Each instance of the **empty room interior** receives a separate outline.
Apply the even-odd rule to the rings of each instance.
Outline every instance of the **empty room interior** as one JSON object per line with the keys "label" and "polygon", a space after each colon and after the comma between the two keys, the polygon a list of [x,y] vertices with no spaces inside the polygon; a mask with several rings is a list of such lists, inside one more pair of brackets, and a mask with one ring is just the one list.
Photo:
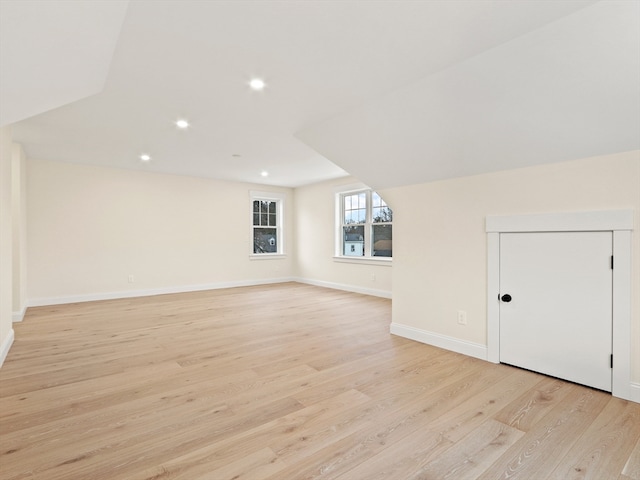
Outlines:
{"label": "empty room interior", "polygon": [[217,480],[640,479],[640,0],[260,0],[0,0],[0,479]]}

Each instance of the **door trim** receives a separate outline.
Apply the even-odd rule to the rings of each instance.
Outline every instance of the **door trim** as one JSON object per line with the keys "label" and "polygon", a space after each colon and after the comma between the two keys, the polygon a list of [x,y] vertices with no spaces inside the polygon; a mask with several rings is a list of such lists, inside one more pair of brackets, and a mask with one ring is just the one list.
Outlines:
{"label": "door trim", "polygon": [[612,210],[610,211],[579,212],[502,216],[486,216],[486,222],[488,263],[487,268],[487,318],[487,360],[494,363],[499,363],[500,354],[499,333],[500,324],[498,295],[499,289],[500,233],[523,232],[598,231],[613,231],[613,253],[615,260],[615,267],[613,271],[613,310],[612,314],[613,330],[613,348],[614,362],[612,376],[612,395],[626,400],[639,401],[632,393],[630,360],[631,318],[631,232],[633,228],[633,210]]}

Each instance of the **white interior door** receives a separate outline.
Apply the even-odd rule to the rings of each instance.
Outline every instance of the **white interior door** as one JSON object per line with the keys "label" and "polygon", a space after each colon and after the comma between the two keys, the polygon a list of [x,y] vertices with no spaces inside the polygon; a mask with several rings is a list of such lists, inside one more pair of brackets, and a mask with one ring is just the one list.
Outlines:
{"label": "white interior door", "polygon": [[611,392],[612,316],[612,232],[546,232],[542,233],[500,233],[500,361],[506,363]]}

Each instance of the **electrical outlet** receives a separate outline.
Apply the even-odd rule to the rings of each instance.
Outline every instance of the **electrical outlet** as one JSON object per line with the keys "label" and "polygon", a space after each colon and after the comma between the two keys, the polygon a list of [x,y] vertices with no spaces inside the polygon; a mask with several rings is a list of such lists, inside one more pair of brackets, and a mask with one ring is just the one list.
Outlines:
{"label": "electrical outlet", "polygon": [[374,282],[376,281],[376,275],[377,274],[373,273],[371,275],[371,281]]}
{"label": "electrical outlet", "polygon": [[128,283],[134,283],[134,276],[135,275],[132,274],[128,275]]}
{"label": "electrical outlet", "polygon": [[463,325],[467,325],[467,315],[466,311],[459,310],[457,313],[457,320],[458,324]]}

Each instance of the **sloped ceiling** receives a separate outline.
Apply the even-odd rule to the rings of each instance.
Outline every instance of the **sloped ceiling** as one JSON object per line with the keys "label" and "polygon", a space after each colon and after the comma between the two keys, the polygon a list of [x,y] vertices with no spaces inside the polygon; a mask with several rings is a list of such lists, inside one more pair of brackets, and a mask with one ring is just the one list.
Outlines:
{"label": "sloped ceiling", "polygon": [[445,69],[298,133],[300,139],[374,188],[391,187],[610,153],[640,149],[640,3],[635,1],[607,1],[598,3]]}
{"label": "sloped ceiling", "polygon": [[[13,125],[13,136],[32,158],[296,187],[349,173],[377,188],[637,148],[638,64],[638,1],[554,0],[455,0],[394,1],[256,0],[239,1],[163,0],[84,0],[0,0],[2,23],[0,110]],[[251,91],[246,84],[256,75],[268,83],[264,92]],[[192,123],[188,131],[178,131],[173,123],[181,116]],[[149,153],[153,160],[143,164],[139,154]]]}
{"label": "sloped ceiling", "polygon": [[30,0],[26,1],[2,0],[0,4],[0,126],[5,126],[100,92],[104,87],[129,0],[94,0],[90,1],[66,0]]}

